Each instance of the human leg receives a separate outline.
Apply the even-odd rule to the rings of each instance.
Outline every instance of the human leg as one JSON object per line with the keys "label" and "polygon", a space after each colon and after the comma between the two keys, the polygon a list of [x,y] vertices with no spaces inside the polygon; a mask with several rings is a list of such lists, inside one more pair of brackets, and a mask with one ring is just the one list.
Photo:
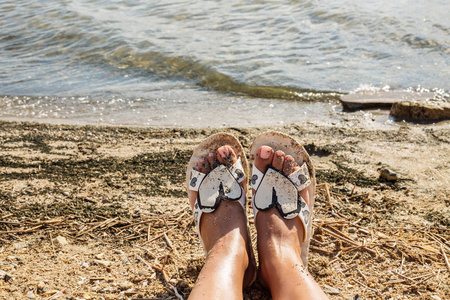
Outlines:
{"label": "human leg", "polygon": [[[258,251],[260,264],[259,273],[260,281],[271,290],[273,299],[329,299],[317,283],[308,272],[302,259],[302,245],[304,242],[305,228],[301,223],[300,218],[286,219],[282,217],[277,209],[274,207],[264,211],[259,211],[256,217],[255,223],[257,230]],[[258,149],[254,159],[254,163],[258,170],[264,173],[270,165],[285,175],[289,175],[300,168],[292,156],[286,154],[282,151],[275,151],[271,147],[263,146]],[[300,190],[300,196],[309,204],[309,193],[307,189]]]}
{"label": "human leg", "polygon": [[[202,213],[199,228],[207,256],[205,264],[190,295],[190,299],[243,299],[242,291],[244,287],[250,284],[256,271],[256,267],[251,246],[251,241],[248,232],[246,215],[242,205],[234,201],[222,200],[216,209],[210,213]],[[195,169],[203,173],[207,174],[221,164],[231,167],[238,159],[238,155],[230,145],[224,145],[198,159]],[[199,192],[190,191],[189,196],[191,206],[193,210]],[[240,183],[245,193],[247,179]]]}

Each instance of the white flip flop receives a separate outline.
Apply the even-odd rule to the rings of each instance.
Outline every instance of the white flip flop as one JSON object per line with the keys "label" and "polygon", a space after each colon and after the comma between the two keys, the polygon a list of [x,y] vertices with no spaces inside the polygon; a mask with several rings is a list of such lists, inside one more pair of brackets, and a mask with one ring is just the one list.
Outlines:
{"label": "white flip flop", "polygon": [[[248,170],[248,163],[242,147],[237,138],[230,134],[224,133],[219,133],[211,136],[204,140],[195,150],[188,164],[186,175],[186,186],[190,200],[192,191],[197,191],[198,195],[194,205],[193,213],[197,232],[203,247],[204,247],[200,232],[200,227],[201,217],[203,213],[211,213],[219,206],[222,200],[237,201],[242,207],[246,216],[246,197],[247,185],[242,186],[239,184],[247,178]],[[237,162],[233,166],[229,168],[224,165],[218,166],[207,174],[202,173],[194,169],[198,164],[201,158],[208,157],[209,153],[215,153],[217,149],[225,145],[229,145],[234,151],[238,158]]]}
{"label": "white flip flop", "polygon": [[[293,138],[285,134],[277,132],[269,132],[259,135],[254,141],[251,150],[252,163],[260,146],[270,146],[274,151],[281,150],[287,155],[291,155],[301,168],[288,176],[269,166],[265,173],[261,172],[253,165],[252,171],[251,186],[255,191],[252,200],[255,222],[258,211],[264,211],[269,209],[275,207],[283,218],[288,219],[299,217],[304,228],[305,233],[302,245],[301,257],[306,269],[308,257],[310,240],[312,232],[312,216],[314,204],[314,196],[316,183],[315,176],[315,172],[309,156],[305,149]],[[309,204],[306,203],[299,193],[302,189],[307,189],[309,196]]]}

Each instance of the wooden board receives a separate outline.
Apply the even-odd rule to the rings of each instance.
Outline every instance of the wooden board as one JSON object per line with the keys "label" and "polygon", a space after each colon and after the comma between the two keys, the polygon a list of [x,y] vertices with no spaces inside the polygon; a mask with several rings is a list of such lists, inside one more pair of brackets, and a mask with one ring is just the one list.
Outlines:
{"label": "wooden board", "polygon": [[422,100],[433,99],[435,95],[433,92],[421,92],[423,93],[416,92],[394,91],[387,92],[369,92],[354,94],[350,94],[342,96],[340,100],[345,109],[349,110],[353,110],[373,108],[390,108],[393,103],[401,101],[415,101]]}

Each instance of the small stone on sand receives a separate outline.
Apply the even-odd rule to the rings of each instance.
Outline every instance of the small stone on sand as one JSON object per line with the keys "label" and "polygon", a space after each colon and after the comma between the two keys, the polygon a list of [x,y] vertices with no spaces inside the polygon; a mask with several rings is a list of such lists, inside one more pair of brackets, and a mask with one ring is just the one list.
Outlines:
{"label": "small stone on sand", "polygon": [[389,170],[385,168],[381,168],[383,169],[379,169],[380,177],[381,178],[387,181],[397,181],[399,179],[396,173],[394,173]]}
{"label": "small stone on sand", "polygon": [[57,237],[53,239],[53,242],[58,245],[63,246],[65,246],[69,244],[66,238],[62,236],[57,236]]}
{"label": "small stone on sand", "polygon": [[325,283],[322,287],[324,292],[331,295],[336,295],[341,293],[342,292],[338,289],[330,286],[326,284]]}
{"label": "small stone on sand", "polygon": [[94,263],[98,265],[100,265],[107,268],[111,266],[112,264],[112,262],[111,261],[107,261],[103,260],[94,259]]}
{"label": "small stone on sand", "polygon": [[390,111],[390,115],[399,118],[421,120],[443,120],[450,119],[450,103],[445,102],[441,101],[437,102],[425,101],[419,101],[415,102],[409,101],[403,102],[397,102],[393,104]]}

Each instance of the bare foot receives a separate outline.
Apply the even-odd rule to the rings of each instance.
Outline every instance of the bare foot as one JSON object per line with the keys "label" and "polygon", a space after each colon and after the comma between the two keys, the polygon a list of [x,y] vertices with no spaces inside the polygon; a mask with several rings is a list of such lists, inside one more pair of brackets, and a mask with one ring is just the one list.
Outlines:
{"label": "bare foot", "polygon": [[[256,265],[251,244],[251,240],[248,231],[246,215],[242,207],[238,202],[223,200],[214,212],[210,213],[203,213],[200,222],[200,231],[207,254],[207,260],[200,274],[190,297],[202,299],[225,298],[222,296],[233,294],[231,290],[237,284],[240,286],[233,291],[241,295],[234,295],[235,296],[242,299],[242,289],[250,284],[254,277],[256,270]],[[207,174],[221,163],[229,167],[237,161],[238,157],[230,146],[223,146],[218,149],[216,153],[210,153],[208,156],[201,159],[196,167],[198,171]],[[191,208],[193,208],[197,197],[197,192],[191,190],[190,197]],[[246,193],[246,180],[244,180],[241,185]],[[217,288],[210,281],[221,284]]]}
{"label": "bare foot", "polygon": [[[276,208],[272,208],[266,211],[259,211],[256,217],[255,223],[258,235],[257,238],[259,259],[260,263],[259,274],[259,278],[262,284],[270,289],[272,294],[273,299],[328,299],[318,285],[307,271],[301,258],[301,249],[303,238],[305,231],[299,218],[285,219],[281,216]],[[270,147],[266,146],[262,146],[257,151],[254,162],[255,166],[264,173],[270,165],[287,176],[300,168],[292,156],[288,155],[281,151],[275,151]],[[309,204],[309,195],[306,188],[300,192],[301,197]]]}

